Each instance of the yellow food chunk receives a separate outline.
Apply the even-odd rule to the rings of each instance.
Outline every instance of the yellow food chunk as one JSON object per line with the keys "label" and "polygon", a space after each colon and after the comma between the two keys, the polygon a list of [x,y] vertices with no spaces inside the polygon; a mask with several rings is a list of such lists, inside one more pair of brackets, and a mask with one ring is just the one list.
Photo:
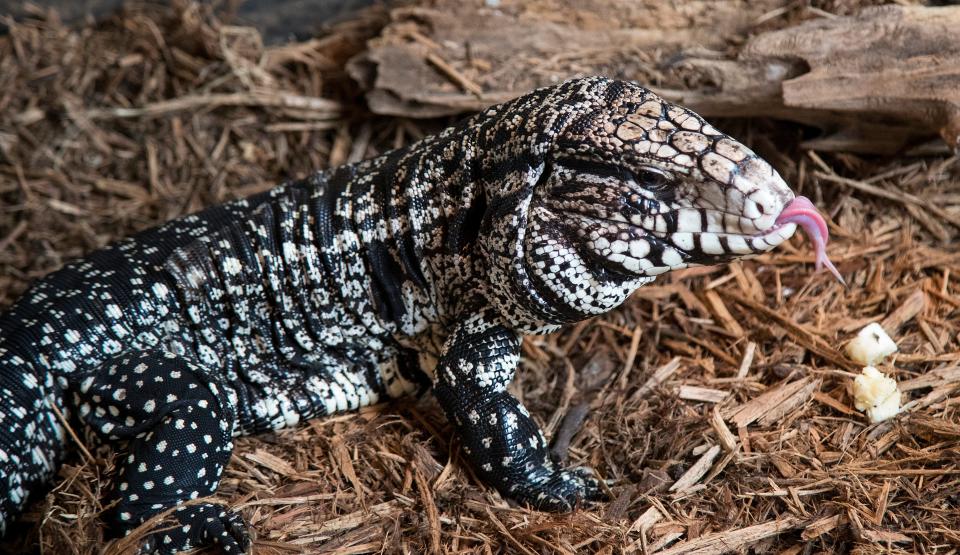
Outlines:
{"label": "yellow food chunk", "polygon": [[855,378],[853,386],[853,393],[856,410],[865,411],[870,421],[874,423],[883,421],[893,417],[900,412],[901,394],[895,380],[885,375],[871,365],[863,369],[862,374]]}
{"label": "yellow food chunk", "polygon": [[872,323],[861,330],[856,337],[847,344],[847,354],[853,360],[863,365],[870,366],[878,363],[899,349],[895,343],[878,323]]}

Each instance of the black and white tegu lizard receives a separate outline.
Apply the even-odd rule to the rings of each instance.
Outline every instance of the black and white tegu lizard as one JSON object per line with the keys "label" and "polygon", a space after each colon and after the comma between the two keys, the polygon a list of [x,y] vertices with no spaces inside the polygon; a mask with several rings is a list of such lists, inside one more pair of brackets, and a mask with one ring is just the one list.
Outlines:
{"label": "black and white tegu lizard", "polygon": [[548,456],[547,442],[532,418],[507,389],[519,362],[522,335],[547,333],[613,309],[661,273],[698,264],[713,264],[772,250],[801,227],[808,229],[823,262],[827,227],[808,201],[794,194],[768,163],[688,110],[665,101],[637,84],[589,77],[542,89],[489,109],[444,132],[370,160],[324,171],[261,194],[183,217],[93,253],[40,280],[0,318],[0,522],[7,523],[52,479],[68,445],[60,414],[95,431],[105,441],[127,441],[111,495],[110,526],[120,535],[159,512],[180,505],[172,514],[179,524],[148,536],[146,550],[168,553],[214,542],[234,554],[250,544],[242,520],[220,504],[184,502],[214,494],[231,454],[234,436],[287,427],[315,417],[353,409],[430,387],[458,433],[466,456],[481,479],[511,499],[542,509],[564,510],[601,495],[597,480],[587,468],[562,468]]}

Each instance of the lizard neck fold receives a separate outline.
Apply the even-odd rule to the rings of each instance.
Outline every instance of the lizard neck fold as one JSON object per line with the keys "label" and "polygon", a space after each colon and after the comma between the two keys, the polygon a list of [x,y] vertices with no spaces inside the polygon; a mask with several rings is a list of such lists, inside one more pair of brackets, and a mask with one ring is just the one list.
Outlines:
{"label": "lizard neck fold", "polygon": [[358,290],[344,291],[344,300],[358,312],[371,314],[386,327],[403,336],[415,335],[457,311],[458,293],[472,286],[470,278],[478,271],[475,248],[481,221],[486,211],[486,201],[475,174],[477,151],[472,137],[461,128],[455,128],[437,137],[422,141],[373,159],[318,174],[309,180],[309,209],[317,230],[315,244],[320,258],[332,276],[339,276],[347,283],[359,284]]}

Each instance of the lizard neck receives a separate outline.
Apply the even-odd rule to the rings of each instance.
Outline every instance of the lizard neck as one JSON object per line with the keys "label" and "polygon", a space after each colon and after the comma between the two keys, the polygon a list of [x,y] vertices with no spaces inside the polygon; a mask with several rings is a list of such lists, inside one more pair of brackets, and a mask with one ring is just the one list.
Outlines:
{"label": "lizard neck", "polygon": [[351,291],[344,300],[361,312],[368,311],[388,328],[402,335],[416,335],[456,311],[457,292],[466,288],[478,268],[473,246],[485,207],[480,183],[475,179],[476,151],[472,137],[461,126],[434,137],[371,159],[318,174],[313,178],[310,210],[319,231],[316,238],[318,250],[332,275],[341,276],[344,282],[361,284],[362,291]]}

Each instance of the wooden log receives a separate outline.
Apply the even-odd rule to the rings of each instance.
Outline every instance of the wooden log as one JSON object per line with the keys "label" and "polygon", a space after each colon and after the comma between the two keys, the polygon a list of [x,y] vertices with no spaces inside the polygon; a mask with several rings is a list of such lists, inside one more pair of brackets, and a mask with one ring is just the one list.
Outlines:
{"label": "wooden log", "polygon": [[[889,154],[938,136],[952,149],[960,149],[960,32],[960,7],[886,6],[866,9],[854,16],[812,19],[745,39],[753,23],[771,8],[767,3],[712,2],[709,10],[692,5],[637,8],[630,0],[588,0],[571,14],[555,13],[548,18],[448,0],[431,9],[405,8],[394,10],[393,21],[348,68],[367,90],[368,103],[374,112],[415,117],[431,117],[473,111],[573,76],[595,74],[631,79],[653,86],[662,96],[686,105],[708,117],[775,117],[818,127],[824,134],[806,143],[809,148]],[[439,58],[478,89],[469,92],[428,60]],[[616,17],[629,12],[634,18]]]}

